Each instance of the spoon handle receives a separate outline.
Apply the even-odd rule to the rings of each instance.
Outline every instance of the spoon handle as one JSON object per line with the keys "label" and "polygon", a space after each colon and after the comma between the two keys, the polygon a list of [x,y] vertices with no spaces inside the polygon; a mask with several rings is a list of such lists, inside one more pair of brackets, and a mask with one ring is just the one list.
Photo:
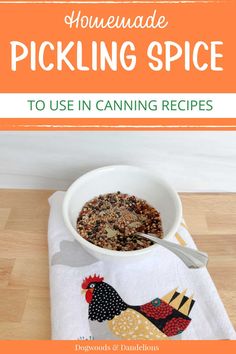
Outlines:
{"label": "spoon handle", "polygon": [[207,253],[196,250],[188,247],[184,247],[176,244],[172,242],[157,238],[157,237],[151,234],[138,233],[138,235],[139,235],[148,239],[166,248],[172,252],[177,256],[184,262],[187,267],[192,268],[199,268],[204,267],[207,265],[208,261],[208,257]]}

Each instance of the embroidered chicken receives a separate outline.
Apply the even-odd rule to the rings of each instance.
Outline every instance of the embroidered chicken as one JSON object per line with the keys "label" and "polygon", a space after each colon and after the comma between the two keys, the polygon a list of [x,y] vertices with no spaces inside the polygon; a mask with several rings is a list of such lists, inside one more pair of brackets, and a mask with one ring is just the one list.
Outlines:
{"label": "embroidered chicken", "polygon": [[89,320],[101,322],[107,321],[110,330],[114,336],[124,339],[133,339],[140,340],[149,339],[164,340],[181,333],[186,329],[191,321],[189,314],[193,306],[195,301],[190,297],[185,296],[186,290],[179,294],[176,288],[162,298],[157,298],[143,305],[137,306],[130,305],[123,301],[114,288],[105,282],[103,277],[95,275],[84,279],[82,286],[82,291],[85,292],[85,298],[89,305],[88,312]]}

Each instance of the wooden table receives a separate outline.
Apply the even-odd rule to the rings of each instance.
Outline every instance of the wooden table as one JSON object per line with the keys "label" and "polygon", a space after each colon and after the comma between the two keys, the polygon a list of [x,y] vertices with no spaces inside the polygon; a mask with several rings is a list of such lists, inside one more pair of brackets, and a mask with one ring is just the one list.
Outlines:
{"label": "wooden table", "polygon": [[[47,227],[49,209],[47,200],[53,191],[17,190],[0,190],[0,339],[50,339],[50,313],[48,279]],[[236,328],[236,274],[235,270],[236,258],[236,194],[192,194],[182,193],[181,198],[183,203],[185,219],[198,247],[208,252],[210,257],[209,270],[233,324]]]}

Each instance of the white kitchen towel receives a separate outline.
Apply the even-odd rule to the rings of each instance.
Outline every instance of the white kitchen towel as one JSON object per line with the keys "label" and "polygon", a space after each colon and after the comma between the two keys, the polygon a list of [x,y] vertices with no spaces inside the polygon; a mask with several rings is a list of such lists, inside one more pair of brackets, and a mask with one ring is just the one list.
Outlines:
{"label": "white kitchen towel", "polygon": [[[51,309],[52,339],[65,339],[69,340],[82,339],[111,339],[148,338],[159,331],[147,318],[153,319],[157,315],[160,320],[161,327],[163,327],[162,319],[169,315],[170,306],[164,304],[169,301],[174,308],[178,299],[178,294],[187,289],[181,303],[178,307],[180,312],[184,308],[183,304],[193,293],[193,298],[191,311],[187,318],[192,320],[180,335],[172,336],[175,330],[175,318],[168,322],[165,332],[169,337],[163,336],[163,339],[192,339],[201,340],[236,339],[235,332],[207,269],[189,270],[177,257],[167,250],[161,247],[157,247],[156,253],[134,264],[122,265],[105,263],[94,258],[84,250],[68,231],[64,224],[62,214],[62,207],[64,192],[56,192],[49,198],[50,210],[48,233],[50,275]],[[101,321],[88,319],[89,304],[86,300],[85,295],[81,292],[84,279],[95,275],[104,278],[103,281],[113,294],[118,293],[117,298],[127,304],[135,306],[146,304],[155,299],[157,300],[142,308],[143,313],[150,315],[145,317],[139,312],[131,308],[114,317],[116,321]],[[191,236],[185,227],[181,226],[178,232],[189,247],[196,247]],[[103,293],[104,304],[98,304],[98,310],[106,312],[106,308],[112,308],[109,301],[115,301],[116,295],[111,298]],[[173,292],[164,303],[161,299],[173,290]],[[178,242],[174,236],[172,242]],[[187,321],[183,315],[181,321]],[[154,309],[154,315],[150,312]],[[158,332],[162,335],[163,330]],[[96,312],[96,307],[92,310]]]}

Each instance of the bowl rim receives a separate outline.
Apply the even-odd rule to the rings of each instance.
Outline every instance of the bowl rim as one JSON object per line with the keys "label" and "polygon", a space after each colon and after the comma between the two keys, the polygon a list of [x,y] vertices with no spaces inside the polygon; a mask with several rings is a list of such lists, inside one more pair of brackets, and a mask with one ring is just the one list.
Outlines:
{"label": "bowl rim", "polygon": [[105,171],[105,172],[114,169],[130,169],[138,171],[137,172],[141,172],[155,178],[159,182],[167,188],[174,198],[175,202],[177,215],[173,224],[168,233],[163,238],[167,239],[176,232],[181,222],[182,216],[182,204],[180,198],[178,194],[175,190],[164,178],[159,176],[157,173],[153,172],[148,169],[136,166],[130,165],[109,165],[97,168],[90,171],[84,174],[79,177],[70,185],[65,194],[62,207],[62,212],[65,225],[79,243],[86,248],[90,249],[90,250],[104,255],[123,258],[124,257],[136,256],[148,253],[153,249],[158,247],[158,243],[140,250],[124,251],[111,250],[97,246],[84,239],[75,229],[71,224],[68,211],[69,211],[69,204],[71,196],[74,190],[77,189],[79,183],[83,182],[85,179],[94,174]]}

